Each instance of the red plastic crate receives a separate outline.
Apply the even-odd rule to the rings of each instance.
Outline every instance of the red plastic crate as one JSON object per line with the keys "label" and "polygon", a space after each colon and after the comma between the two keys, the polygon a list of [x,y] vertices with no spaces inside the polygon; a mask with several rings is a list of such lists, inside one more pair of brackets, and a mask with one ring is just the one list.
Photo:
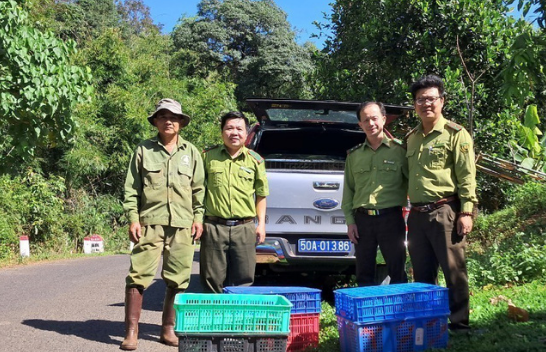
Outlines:
{"label": "red plastic crate", "polygon": [[318,347],[319,343],[319,333],[320,329],[319,325],[320,317],[320,313],[302,314],[296,314],[292,313],[290,319],[290,332],[287,343],[287,352],[292,352],[303,351],[310,347]]}

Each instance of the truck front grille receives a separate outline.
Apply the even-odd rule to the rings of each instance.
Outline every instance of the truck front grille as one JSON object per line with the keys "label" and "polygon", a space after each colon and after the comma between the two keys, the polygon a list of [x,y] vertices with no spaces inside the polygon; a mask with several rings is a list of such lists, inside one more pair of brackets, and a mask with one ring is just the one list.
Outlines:
{"label": "truck front grille", "polygon": [[345,161],[328,161],[306,160],[266,160],[266,169],[284,170],[299,171],[320,170],[329,171],[343,171],[345,166]]}

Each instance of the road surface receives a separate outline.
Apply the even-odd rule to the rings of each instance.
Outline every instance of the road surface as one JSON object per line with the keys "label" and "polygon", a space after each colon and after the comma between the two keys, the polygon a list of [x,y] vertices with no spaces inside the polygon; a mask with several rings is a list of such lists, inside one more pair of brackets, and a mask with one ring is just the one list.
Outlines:
{"label": "road surface", "polygon": [[[10,352],[47,351],[82,351],[89,352],[118,350],[124,335],[124,280],[129,267],[129,255],[99,256],[91,256],[82,258],[33,264],[3,269],[0,269],[0,351]],[[166,351],[177,352],[178,348],[166,346],[158,342],[165,285],[158,274],[153,283],[145,292],[140,327],[138,351],[143,352],[149,351],[160,352]],[[196,252],[190,286],[187,292],[200,292],[198,272],[198,252]]]}

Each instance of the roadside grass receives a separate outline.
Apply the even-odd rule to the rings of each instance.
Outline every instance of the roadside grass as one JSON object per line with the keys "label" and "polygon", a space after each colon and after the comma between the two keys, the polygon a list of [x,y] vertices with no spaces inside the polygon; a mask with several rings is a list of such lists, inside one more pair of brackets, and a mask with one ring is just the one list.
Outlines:
{"label": "roadside grass", "polygon": [[97,253],[89,254],[68,252],[64,253],[53,253],[45,251],[41,252],[33,251],[30,257],[22,257],[18,255],[13,255],[8,257],[0,258],[0,269],[11,267],[19,265],[28,265],[48,261],[46,262],[52,261],[70,259],[86,257],[97,256],[107,256],[117,254],[127,254],[129,251],[123,252],[116,252],[106,251],[102,253]]}
{"label": "roadside grass", "polygon": [[[528,351],[546,351],[546,280],[537,281],[517,286],[488,286],[471,290],[471,332],[467,334],[450,334],[447,351],[454,352],[483,351],[521,352]],[[335,308],[327,302],[323,302],[320,323],[319,347],[309,349],[309,351],[320,352],[331,352],[340,350]],[[529,322],[515,322],[509,318],[507,300],[511,300],[518,308],[525,309],[529,314]],[[492,303],[491,299],[499,301]]]}

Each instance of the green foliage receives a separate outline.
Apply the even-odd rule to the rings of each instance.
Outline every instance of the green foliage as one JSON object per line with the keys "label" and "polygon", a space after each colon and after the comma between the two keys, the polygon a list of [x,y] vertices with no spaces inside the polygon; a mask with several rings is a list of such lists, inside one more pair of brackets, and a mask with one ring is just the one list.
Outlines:
{"label": "green foliage", "polygon": [[513,99],[523,106],[531,102],[540,102],[540,98],[543,94],[542,90],[546,82],[544,71],[546,48],[546,37],[544,33],[533,30],[518,35],[514,40],[510,49],[511,57],[506,61],[500,74],[503,80],[503,84],[501,92],[507,99]]}
{"label": "green foliage", "polygon": [[316,351],[338,351],[340,347],[339,342],[339,335],[337,323],[337,319],[335,313],[335,307],[325,302],[322,302],[321,308],[320,325],[319,344],[320,348]]}
{"label": "green foliage", "polygon": [[127,70],[129,61],[127,48],[123,41],[119,30],[114,28],[106,28],[86,47],[83,55],[86,59],[86,63],[93,73],[95,83],[98,91],[102,91],[108,85],[113,83],[124,84],[123,80],[126,74],[125,70]]}
{"label": "green foliage", "polygon": [[72,1],[82,10],[83,15],[83,22],[79,24],[87,29],[92,33],[97,33],[101,32],[106,28],[114,27],[119,22],[119,16],[113,0],[76,0]]}
{"label": "green foliage", "polygon": [[204,0],[199,4],[197,18],[182,18],[172,35],[176,51],[174,65],[180,66],[179,74],[197,74],[201,77],[206,77],[212,73],[216,73],[228,78],[237,85],[236,94],[240,106],[247,97],[269,97],[302,98],[310,96],[306,76],[312,68],[310,51],[296,44],[295,35],[286,19],[286,14],[270,0],[253,1],[249,0]]}
{"label": "green foliage", "polygon": [[[469,238],[469,248],[468,263],[470,279],[473,285],[478,287],[490,284],[501,284],[527,282],[545,277],[546,273],[546,224],[543,220],[543,215],[546,211],[546,184],[529,182],[517,189],[510,197],[509,204],[505,209],[489,215],[482,215],[478,217],[474,229]],[[521,219],[526,219],[523,223]]]}
{"label": "green foliage", "polygon": [[[496,97],[500,85],[496,77],[501,68],[501,64],[507,56],[512,36],[522,29],[517,27],[513,19],[505,16],[506,8],[500,1],[477,2],[470,0],[444,1],[404,0],[388,0],[383,2],[338,0],[334,5],[330,24],[323,26],[333,31],[319,63],[318,79],[322,82],[317,93],[322,97],[356,101],[374,99],[392,103],[408,102],[408,86],[415,78],[427,73],[437,73],[445,79],[448,96],[446,116],[464,124],[471,108],[475,110],[476,119],[492,119],[506,108]],[[472,82],[467,72],[474,78],[474,97],[472,95]],[[484,146],[479,147],[490,151],[491,146]],[[474,107],[469,103],[474,99]]]}
{"label": "green foliage", "polygon": [[8,258],[18,252],[18,238],[22,235],[29,236],[32,253],[74,253],[82,250],[83,237],[96,233],[104,236],[106,248],[113,251],[123,249],[127,244],[127,235],[126,221],[123,217],[123,210],[119,199],[109,195],[92,196],[82,190],[72,191],[67,198],[65,184],[62,178],[55,176],[46,179],[40,174],[28,169],[24,176],[11,177],[7,175],[0,176],[0,259]]}
{"label": "green foliage", "polygon": [[546,29],[546,1],[542,0],[509,0],[506,2],[510,5],[511,4],[517,3],[517,7],[518,11],[522,11],[523,17],[528,16],[530,10],[533,10],[533,19],[542,29]]}
{"label": "green foliage", "polygon": [[[514,189],[511,193],[507,195],[507,203],[504,209],[491,214],[480,214],[477,219],[472,233],[469,238],[470,243],[476,243],[483,248],[489,247],[494,243],[500,243],[505,239],[523,230],[526,225],[522,220],[546,211],[546,185],[542,183],[528,182],[526,184]],[[479,251],[479,248],[471,248],[474,250]]]}
{"label": "green foliage", "polygon": [[542,234],[534,236],[523,233],[519,233],[499,243],[495,243],[481,254],[474,254],[470,256],[467,261],[469,273],[470,284],[477,287],[489,284],[495,284],[502,285],[511,283],[515,284],[528,282],[542,278],[546,275],[546,234]]}
{"label": "green foliage", "polygon": [[4,220],[0,221],[0,255],[7,256],[9,252],[18,249],[18,236],[23,235],[28,235],[31,241],[36,244],[40,243],[44,246],[51,246],[56,240],[56,235],[62,232],[60,222],[64,208],[62,196],[65,189],[63,180],[57,176],[47,179],[29,169],[25,175],[12,178],[8,175],[0,176],[0,217]]}
{"label": "green foliage", "polygon": [[152,20],[149,7],[144,4],[142,0],[115,0],[116,7],[121,20],[121,27],[127,36],[134,35],[139,35],[152,32],[153,33],[159,33],[160,27],[153,24],[153,20]]}
{"label": "green foliage", "polygon": [[126,246],[128,241],[127,232],[127,222],[123,217],[124,214],[121,202],[118,198],[108,195],[91,196],[80,190],[72,192],[70,197],[66,201],[66,212],[64,220],[64,226],[66,233],[70,234],[71,241],[75,241],[77,248],[82,248],[84,237],[94,234],[98,234],[102,235],[105,241],[104,246],[110,251],[120,250]]}
{"label": "green foliage", "polygon": [[14,0],[0,2],[0,85],[0,112],[4,121],[0,126],[2,134],[8,136],[0,144],[0,148],[3,152],[0,161],[3,167],[10,166],[10,157],[18,156],[24,158],[30,158],[38,146],[53,144],[68,140],[74,134],[75,124],[72,114],[75,104],[84,101],[92,92],[92,87],[88,84],[90,77],[89,71],[72,64],[70,58],[76,50],[74,41],[63,42],[53,37],[52,32],[42,32],[32,27],[28,19],[28,15]]}
{"label": "green foliage", "polygon": [[539,139],[542,133],[538,127],[540,123],[536,105],[528,105],[526,110],[523,124],[518,124],[518,141],[512,141],[513,148],[512,153],[515,160],[521,163],[521,166],[535,170],[544,171],[544,162],[546,158],[546,149],[544,148],[545,138]]}
{"label": "green foliage", "polygon": [[539,214],[546,211],[546,185],[543,183],[533,182],[529,182],[514,191],[510,198],[510,205],[517,210],[519,220],[524,219],[536,214]]}
{"label": "green foliage", "polygon": [[37,28],[43,31],[52,31],[58,37],[64,40],[72,39],[80,43],[90,36],[90,29],[83,24],[85,16],[83,9],[72,1],[44,0],[25,0],[24,4],[29,13],[30,18]]}

